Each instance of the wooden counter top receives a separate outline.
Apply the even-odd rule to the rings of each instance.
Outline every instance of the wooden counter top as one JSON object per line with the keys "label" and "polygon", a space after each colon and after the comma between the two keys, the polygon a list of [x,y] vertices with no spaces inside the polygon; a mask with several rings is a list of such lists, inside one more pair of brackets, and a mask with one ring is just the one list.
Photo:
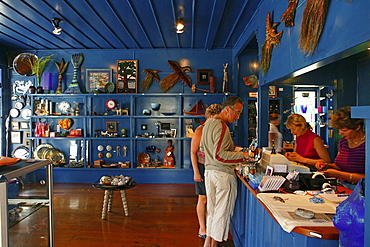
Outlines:
{"label": "wooden counter top", "polygon": [[[307,226],[303,227],[301,226],[299,227],[295,227],[292,231],[306,236],[315,238],[331,240],[338,240],[339,238],[339,230],[334,227],[321,227]],[[241,174],[240,175],[236,170],[235,172],[237,176],[240,180],[248,189],[261,204],[273,219],[277,222],[277,221],[271,212],[262,201],[260,201],[257,197],[257,191],[251,188],[251,187]]]}

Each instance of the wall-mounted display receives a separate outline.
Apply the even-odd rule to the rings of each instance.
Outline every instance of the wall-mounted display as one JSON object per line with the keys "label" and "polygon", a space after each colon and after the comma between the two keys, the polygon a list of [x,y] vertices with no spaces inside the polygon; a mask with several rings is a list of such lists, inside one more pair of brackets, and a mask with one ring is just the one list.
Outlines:
{"label": "wall-mounted display", "polygon": [[23,133],[18,131],[15,131],[11,132],[11,143],[15,144],[19,144],[22,143],[22,138],[21,133]]}
{"label": "wall-mounted display", "polygon": [[269,93],[268,91],[269,97],[277,97],[277,86],[269,86]]}
{"label": "wall-mounted display", "polygon": [[210,78],[212,74],[212,70],[210,69],[198,69],[197,72],[197,84],[202,85],[209,85],[210,83]]}
{"label": "wall-mounted display", "polygon": [[107,121],[106,124],[106,131],[109,132],[117,132],[117,121]]}
{"label": "wall-mounted display", "polygon": [[11,126],[12,130],[19,130],[20,128],[20,123],[18,122],[11,122]]}
{"label": "wall-mounted display", "polygon": [[112,82],[112,69],[86,69],[86,89],[88,92],[92,92],[97,90],[101,91],[105,91],[105,87],[107,83]]}
{"label": "wall-mounted display", "polygon": [[20,129],[29,129],[29,122],[20,122]]}
{"label": "wall-mounted display", "polygon": [[138,80],[137,76],[138,66],[138,60],[118,60],[117,63],[117,73],[116,92],[119,93],[137,93],[138,91],[137,86],[138,88]]}

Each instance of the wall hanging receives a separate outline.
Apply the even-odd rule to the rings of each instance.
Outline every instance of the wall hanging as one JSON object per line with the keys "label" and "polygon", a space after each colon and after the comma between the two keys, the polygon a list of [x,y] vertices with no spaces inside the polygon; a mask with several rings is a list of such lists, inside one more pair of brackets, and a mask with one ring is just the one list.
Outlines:
{"label": "wall hanging", "polygon": [[142,90],[145,91],[149,89],[153,81],[159,82],[160,78],[159,79],[158,73],[161,72],[157,70],[145,69],[144,69],[142,73],[146,75],[144,79],[142,80],[141,85]]}
{"label": "wall hanging", "polygon": [[181,67],[179,63],[175,61],[168,60],[168,63],[171,67],[174,72],[174,73],[167,76],[159,83],[159,85],[163,92],[166,92],[173,88],[179,79],[180,80],[185,84],[191,88],[192,84],[191,78],[184,72],[188,71],[192,71],[190,67],[188,66]]}
{"label": "wall hanging", "polygon": [[273,47],[280,43],[280,40],[282,36],[283,32],[284,31],[277,32],[276,28],[279,26],[280,22],[274,23],[272,21],[270,15],[270,11],[268,11],[268,13],[266,17],[266,39],[263,45],[262,46],[262,52],[261,65],[263,74],[265,74],[269,71],[270,63]]}
{"label": "wall hanging", "polygon": [[309,57],[313,52],[317,45],[323,29],[325,24],[326,17],[330,1],[331,0],[308,0],[303,15],[300,33],[299,46],[302,52],[306,53]]}
{"label": "wall hanging", "polygon": [[294,20],[296,11],[297,3],[298,5],[298,0],[288,0],[289,3],[288,6],[287,10],[283,14],[281,18],[281,20],[285,23],[285,27],[293,27],[294,25]]}

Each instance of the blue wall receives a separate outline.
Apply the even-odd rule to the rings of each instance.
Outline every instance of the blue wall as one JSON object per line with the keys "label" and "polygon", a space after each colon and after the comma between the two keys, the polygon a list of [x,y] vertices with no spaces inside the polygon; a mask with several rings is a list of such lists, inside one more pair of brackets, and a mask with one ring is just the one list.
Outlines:
{"label": "blue wall", "polygon": [[[295,26],[290,28],[285,28],[283,22],[277,29],[277,31],[284,31],[280,44],[273,50],[270,69],[264,77],[260,77],[263,83],[268,83],[278,79],[307,66],[352,48],[370,40],[370,26],[364,23],[370,23],[370,16],[368,12],[370,8],[370,1],[365,0],[353,1],[352,2],[343,0],[334,1],[330,1],[330,4],[325,25],[318,45],[312,56],[307,56],[300,51],[298,44],[303,13],[307,1],[300,0],[296,11],[295,22]],[[274,22],[279,22],[281,16],[285,11],[287,7],[287,1],[265,0],[261,5],[253,20],[246,26],[246,30],[243,36],[234,50],[234,55],[238,55],[242,51],[252,36],[256,35],[259,48],[260,49],[265,39],[265,21],[268,10],[272,13]],[[260,51],[258,56],[262,57]]]}
{"label": "blue wall", "polygon": [[[173,60],[179,62],[181,66],[190,66],[193,72],[186,72],[192,79],[193,83],[196,83],[196,69],[212,69],[217,81],[217,90],[221,91],[223,72],[223,63],[229,63],[229,79],[231,82],[232,74],[231,69],[233,65],[232,60],[232,51],[228,49],[207,51],[201,50],[176,49],[172,50],[65,50],[61,51],[57,50],[34,52],[38,57],[52,54],[56,55],[53,61],[59,62],[63,57],[66,62],[71,60],[71,54],[83,53],[84,59],[80,71],[79,83],[82,91],[85,91],[85,75],[86,69],[95,68],[109,68],[113,69],[114,75],[114,83],[116,80],[116,67],[117,60],[138,60],[139,68],[139,85],[145,75],[141,73],[144,69],[151,69],[160,70],[159,76],[162,80],[166,76],[173,73],[170,66],[167,63],[168,60]],[[64,77],[65,82],[64,89],[68,86],[72,79],[73,75],[73,67],[71,63]],[[184,88],[183,83],[179,83],[168,93],[175,92],[192,92],[189,87]],[[45,72],[52,73],[56,75],[58,74],[56,66],[51,63],[45,70]],[[154,83],[148,92],[161,92],[157,83]],[[237,87],[231,84],[230,89],[232,92]],[[209,90],[209,86],[198,86],[200,88]],[[20,51],[15,52],[16,55],[22,52]],[[142,92],[140,88],[138,92]]]}

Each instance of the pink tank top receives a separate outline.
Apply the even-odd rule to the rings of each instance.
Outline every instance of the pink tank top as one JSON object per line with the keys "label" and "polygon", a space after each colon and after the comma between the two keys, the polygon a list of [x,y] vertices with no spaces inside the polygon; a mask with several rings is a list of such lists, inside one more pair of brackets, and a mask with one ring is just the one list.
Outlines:
{"label": "pink tank top", "polygon": [[304,134],[296,138],[296,152],[302,156],[307,158],[314,159],[320,159],[320,157],[314,148],[314,139],[321,136],[319,136],[310,130],[308,129]]}

